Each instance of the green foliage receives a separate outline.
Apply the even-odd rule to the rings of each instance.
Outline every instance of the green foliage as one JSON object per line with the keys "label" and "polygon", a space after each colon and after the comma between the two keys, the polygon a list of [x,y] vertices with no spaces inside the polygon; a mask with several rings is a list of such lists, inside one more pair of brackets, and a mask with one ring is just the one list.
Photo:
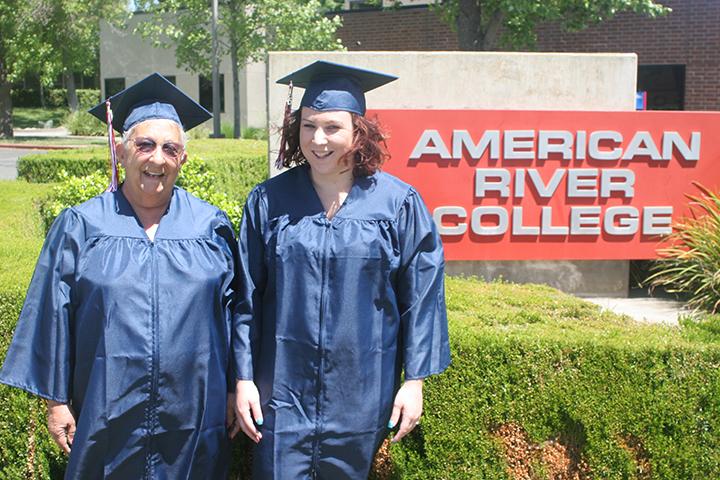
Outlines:
{"label": "green foliage", "polygon": [[697,310],[706,310],[714,313],[720,311],[720,195],[696,183],[696,187],[702,192],[699,196],[688,195],[692,216],[678,221],[673,225],[673,233],[667,237],[672,246],[658,250],[660,258],[652,267],[653,273],[647,280],[654,286],[664,286],[669,292],[687,295],[689,306]]}
{"label": "green foliage", "polygon": [[17,165],[18,178],[34,183],[58,182],[64,178],[61,171],[67,175],[78,177],[88,175],[94,172],[109,172],[109,164],[107,148],[98,147],[85,149],[51,151],[45,154],[26,155],[18,160]]}
{"label": "green foliage", "polygon": [[[549,439],[578,448],[580,457],[588,463],[592,478],[635,478],[641,460],[648,460],[653,478],[716,478],[720,473],[720,345],[717,336],[702,338],[684,328],[645,326],[608,314],[601,315],[597,307],[546,287],[480,283],[472,279],[449,278],[447,284],[453,363],[445,374],[427,380],[425,390],[425,411],[420,429],[391,449],[396,479],[507,479],[504,449],[493,432],[501,425],[516,424],[526,431],[533,443],[540,446]],[[623,446],[632,437],[637,438],[648,458],[642,459]]]}
{"label": "green foliage", "polygon": [[[461,50],[484,50],[498,48],[501,44],[515,48],[530,48],[536,43],[535,26],[541,22],[556,21],[569,30],[579,30],[611,18],[619,12],[627,11],[654,17],[668,13],[670,9],[653,0],[605,0],[599,1],[577,0],[447,0],[436,4],[444,19],[458,30],[458,38]],[[495,37],[502,31],[501,38],[485,38],[489,35]]]}
{"label": "green foliage", "polygon": [[[44,479],[61,478],[65,461],[59,449],[54,446],[47,431],[44,402],[15,388],[0,385],[0,402],[2,414],[0,418],[0,479],[21,479],[25,478]],[[4,358],[17,320],[24,295],[18,288],[9,290],[0,290],[0,358]]]}
{"label": "green foliage", "polygon": [[[88,109],[99,103],[100,99],[100,90],[94,89],[77,89],[76,92],[79,102],[80,109]],[[67,107],[67,89],[63,88],[55,88],[47,90],[47,98],[46,102],[48,106],[52,108],[63,107]]]}
{"label": "green foliage", "polygon": [[[236,187],[234,191],[241,191],[244,196],[237,195],[232,197],[217,187],[217,174],[209,168],[208,164],[199,157],[195,157],[183,166],[177,180],[177,185],[185,189],[197,197],[214,205],[227,213],[235,228],[239,228],[240,221],[242,214],[242,206],[251,186],[245,191],[244,183],[240,188]],[[56,217],[64,209],[81,203],[101,193],[108,187],[108,176],[102,171],[96,171],[81,177],[68,175],[64,170],[59,170],[58,179],[61,183],[53,188],[52,194],[42,201],[39,206],[40,217],[45,231],[47,231]],[[215,160],[216,164],[224,165],[223,160]]]}
{"label": "green foliage", "polygon": [[83,109],[69,113],[63,122],[65,127],[69,130],[72,135],[93,136],[102,136],[107,134],[107,126],[92,115]]}
{"label": "green foliage", "polygon": [[102,193],[108,187],[108,179],[106,175],[98,171],[82,177],[70,176],[62,169],[59,173],[59,178],[60,184],[53,188],[52,194],[39,203],[39,211],[45,232],[47,232],[57,216],[66,208],[77,205]]}
{"label": "green foliage", "polygon": [[263,128],[251,127],[243,129],[241,137],[244,139],[257,140],[263,140],[268,141],[268,133],[267,129]]}
{"label": "green foliage", "polygon": [[51,185],[45,184],[29,184],[23,181],[0,181],[0,229],[3,233],[0,237],[0,291],[4,291],[17,288],[23,291],[29,282],[44,237],[40,218],[33,203],[35,199],[48,194],[51,189]]}
{"label": "green foliage", "polygon": [[[215,139],[193,139],[188,145],[189,163],[196,157],[206,160],[208,168],[216,174],[217,189],[228,194],[230,198],[243,203],[251,187],[267,178],[268,171],[267,156],[267,142],[255,140]],[[69,176],[84,176],[100,170],[109,176],[109,154],[106,146],[54,151],[43,154],[27,155],[18,160],[18,177],[31,182],[60,182],[60,171],[64,170]]]}
{"label": "green foliage", "polygon": [[[342,22],[339,16],[329,18],[325,16],[318,0],[255,0],[251,2],[231,0],[219,4],[218,36],[222,39],[220,56],[232,53],[237,57],[235,68],[242,68],[247,62],[261,60],[269,50],[342,50],[341,42],[335,38],[335,32]],[[195,72],[210,75],[212,63],[212,42],[210,29],[212,13],[208,3],[203,0],[182,1],[168,0],[161,2],[149,0],[135,2],[138,8],[152,14],[136,28],[137,32],[148,38],[157,46],[175,48],[178,64]]]}

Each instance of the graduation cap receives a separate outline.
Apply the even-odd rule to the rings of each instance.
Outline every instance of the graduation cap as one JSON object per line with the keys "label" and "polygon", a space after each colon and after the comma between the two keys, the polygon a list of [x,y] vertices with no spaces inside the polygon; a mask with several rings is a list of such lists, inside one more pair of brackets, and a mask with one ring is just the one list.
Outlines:
{"label": "graduation cap", "polygon": [[114,129],[123,134],[135,125],[144,121],[154,119],[164,119],[176,122],[186,131],[198,125],[211,118],[212,114],[180,90],[174,84],[158,73],[153,73],[122,91],[112,96],[89,110],[90,114],[107,123],[112,166],[112,178],[107,191],[116,191],[118,181]]}
{"label": "graduation cap", "polygon": [[108,100],[93,107],[89,112],[102,121],[106,121],[106,102],[109,100],[112,111],[112,127],[122,134],[134,125],[143,121],[153,119],[166,119],[174,121],[179,124],[187,131],[211,118],[212,114],[179,89],[171,82],[158,73],[153,73],[122,91],[112,96]]}
{"label": "graduation cap", "polygon": [[301,107],[308,107],[318,111],[325,111],[338,110],[351,112],[361,115],[365,114],[366,106],[364,93],[374,89],[397,79],[397,76],[341,64],[319,60],[285,76],[276,82],[279,83],[304,88],[305,92],[301,102]]}

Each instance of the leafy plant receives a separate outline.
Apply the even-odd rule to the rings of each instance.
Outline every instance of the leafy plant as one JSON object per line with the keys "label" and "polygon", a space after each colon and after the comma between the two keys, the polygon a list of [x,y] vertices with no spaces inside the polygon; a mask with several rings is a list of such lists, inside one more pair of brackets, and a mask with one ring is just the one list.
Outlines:
{"label": "leafy plant", "polygon": [[107,126],[89,113],[85,111],[79,110],[68,114],[63,123],[65,127],[69,130],[72,135],[93,136],[104,136],[107,132]]}
{"label": "leafy plant", "polygon": [[698,183],[693,183],[700,191],[700,195],[686,195],[690,202],[691,216],[680,220],[674,226],[673,233],[668,236],[671,246],[657,250],[661,257],[653,267],[653,274],[647,279],[652,287],[663,286],[670,292],[688,295],[687,305],[696,310],[707,310],[714,313],[720,311],[720,196]]}
{"label": "leafy plant", "polygon": [[[39,210],[45,232],[47,232],[54,220],[63,209],[79,204],[102,193],[108,186],[108,176],[102,171],[96,171],[88,175],[80,177],[72,176],[62,169],[59,173],[60,185],[56,186],[49,197],[40,202]],[[210,171],[206,162],[196,157],[182,168],[177,180],[177,184],[199,198],[217,207],[226,212],[237,230],[239,226],[242,213],[242,204],[235,200],[231,200],[226,193],[220,191],[216,186],[217,178],[214,172]],[[121,169],[120,174],[124,174]]]}

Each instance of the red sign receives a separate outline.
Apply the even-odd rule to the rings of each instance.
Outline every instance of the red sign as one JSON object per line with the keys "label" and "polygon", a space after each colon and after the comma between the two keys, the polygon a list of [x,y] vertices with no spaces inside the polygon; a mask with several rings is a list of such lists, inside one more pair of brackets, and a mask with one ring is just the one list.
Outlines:
{"label": "red sign", "polygon": [[422,110],[374,110],[390,134],[389,147],[392,158],[383,168],[418,188],[441,231],[447,260],[614,259],[654,259],[663,235],[671,231],[671,223],[689,212],[686,194],[697,194],[693,180],[717,191],[720,184],[720,112],[617,112]]}

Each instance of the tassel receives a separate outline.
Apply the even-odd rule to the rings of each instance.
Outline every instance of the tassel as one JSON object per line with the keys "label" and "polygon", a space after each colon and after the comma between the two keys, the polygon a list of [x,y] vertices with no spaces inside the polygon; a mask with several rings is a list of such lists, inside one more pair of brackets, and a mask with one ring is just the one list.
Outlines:
{"label": "tassel", "polygon": [[276,163],[276,167],[279,169],[283,168],[283,164],[287,145],[287,131],[289,127],[289,122],[292,106],[293,83],[290,80],[289,86],[288,97],[284,111],[283,125],[281,131],[281,142]]}
{"label": "tassel", "polygon": [[111,192],[115,192],[118,187],[118,171],[114,129],[112,125],[113,115],[109,98],[106,102],[106,116],[108,128],[108,139],[110,152],[111,172],[111,181],[106,191]]}

